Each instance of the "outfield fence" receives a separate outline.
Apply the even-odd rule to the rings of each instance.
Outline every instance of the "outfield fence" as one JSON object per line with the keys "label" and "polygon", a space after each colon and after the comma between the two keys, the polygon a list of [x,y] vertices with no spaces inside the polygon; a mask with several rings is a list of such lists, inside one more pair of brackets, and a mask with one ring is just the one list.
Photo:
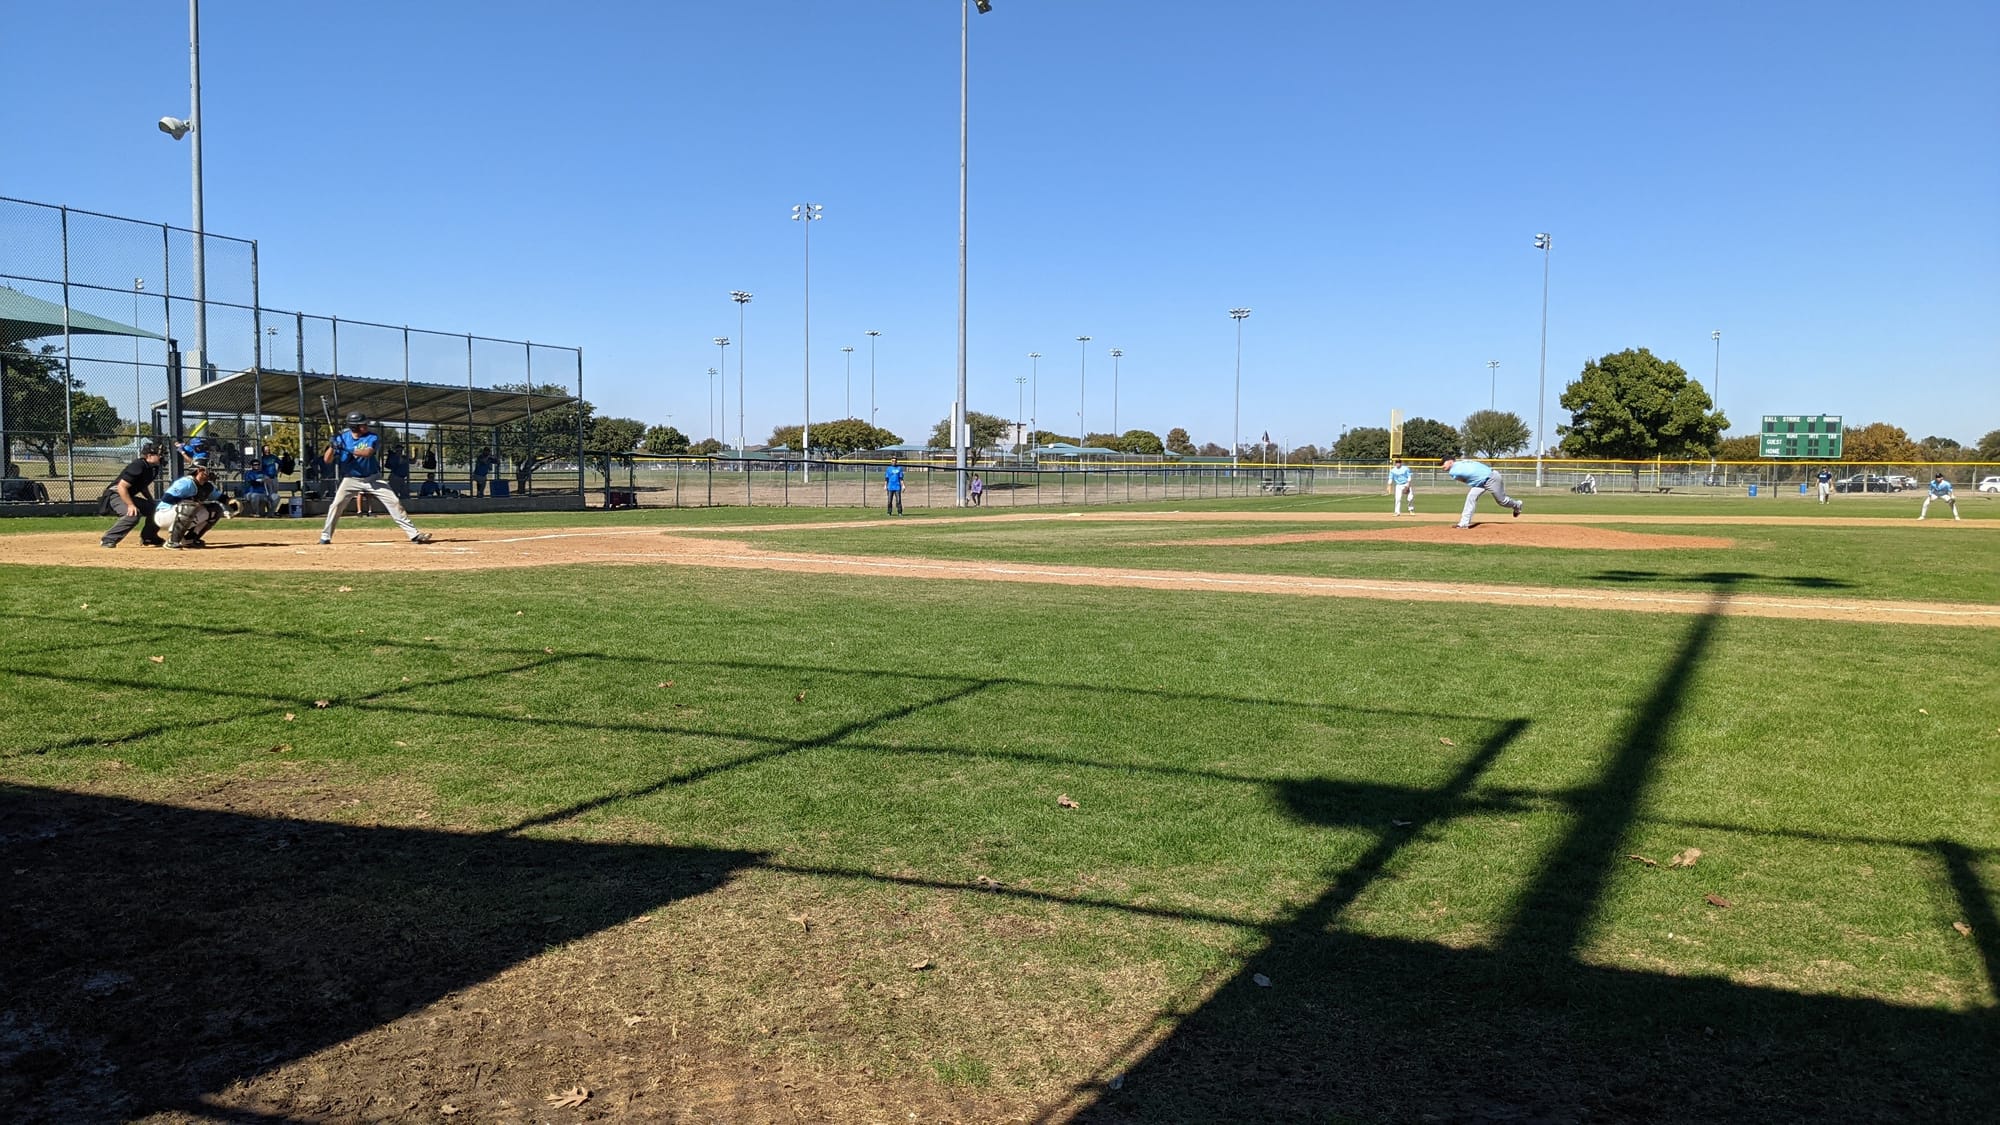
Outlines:
{"label": "outfield fence", "polygon": [[[1386,463],[1242,464],[1135,461],[1041,466],[1004,459],[978,462],[966,471],[983,482],[982,507],[1076,506],[1206,499],[1309,496],[1358,498],[1386,492]],[[591,467],[592,503],[610,507],[700,507],[729,506],[885,508],[883,470],[891,461],[869,458],[821,460],[715,457],[662,458],[598,456]],[[1597,494],[1628,493],[1700,496],[1815,497],[1814,479],[1822,467],[1869,495],[1914,494],[1937,471],[1945,472],[1961,495],[1975,495],[1980,480],[1993,476],[1994,499],[2000,499],[2000,463],[1875,463],[1545,462],[1538,488],[1534,461],[1491,460],[1504,474],[1510,493],[1576,491],[1593,482]],[[947,460],[897,460],[904,470],[904,508],[956,507],[958,468]],[[1443,491],[1463,488],[1434,465],[1411,468],[1419,491]]]}

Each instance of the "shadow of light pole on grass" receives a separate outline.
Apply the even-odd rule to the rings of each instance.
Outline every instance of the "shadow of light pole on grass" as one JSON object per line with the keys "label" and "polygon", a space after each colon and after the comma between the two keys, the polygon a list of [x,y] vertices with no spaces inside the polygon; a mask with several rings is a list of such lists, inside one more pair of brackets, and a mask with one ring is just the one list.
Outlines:
{"label": "shadow of light pole on grass", "polygon": [[[1599,778],[1562,802],[1574,821],[1522,892],[1496,944],[1465,948],[1343,931],[1339,916],[1423,831],[1464,813],[1476,779],[1524,727],[1513,723],[1486,741],[1430,799],[1397,813],[1359,788],[1312,782],[1281,787],[1288,806],[1313,823],[1362,827],[1391,815],[1411,823],[1386,829],[1307,909],[1269,928],[1267,946],[1153,1045],[1137,1040],[1097,1079],[1048,1111],[1043,1120],[1180,1122],[1373,1120],[1508,1121],[1974,1120],[1991,1113],[1991,1061],[2000,1050],[2000,1021],[1993,1010],[1957,1013],[1586,964],[1579,956],[1696,670],[1714,640],[1728,581],[1708,614],[1697,618],[1618,739]],[[1939,845],[1992,972],[1995,917],[1970,864]]]}
{"label": "shadow of light pole on grass", "polygon": [[175,1110],[207,1118],[261,1120],[203,1103],[231,1083],[361,1034],[548,950],[708,889],[758,858],[746,852],[655,846],[588,844],[341,825],[188,809],[0,784],[0,869],[6,881],[4,971],[0,971],[0,1103],[15,1120],[109,1123]]}

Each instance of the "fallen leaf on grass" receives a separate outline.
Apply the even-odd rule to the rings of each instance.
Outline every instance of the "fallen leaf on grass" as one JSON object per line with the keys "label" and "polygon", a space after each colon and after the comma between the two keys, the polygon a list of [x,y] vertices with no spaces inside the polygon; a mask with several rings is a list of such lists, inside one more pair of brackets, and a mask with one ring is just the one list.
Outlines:
{"label": "fallen leaf on grass", "polygon": [[1928,710],[1923,708],[1919,708],[1918,711],[1919,714],[1927,715],[1929,714]]}
{"label": "fallen leaf on grass", "polygon": [[434,636],[424,636],[423,639],[425,641],[435,641],[437,638]]}
{"label": "fallen leaf on grass", "polygon": [[801,702],[805,701],[807,697],[806,692],[801,691],[795,695],[795,701]]}
{"label": "fallen leaf on grass", "polygon": [[79,608],[88,610],[90,604],[84,603]]}
{"label": "fallen leaf on grass", "polygon": [[290,722],[295,721],[295,713],[288,712],[283,715],[283,721]]}
{"label": "fallen leaf on grass", "polygon": [[314,700],[313,706],[317,709],[325,709],[330,708],[331,704],[330,700],[324,699]]}
{"label": "fallen leaf on grass", "polygon": [[1667,863],[1668,868],[1690,868],[1694,866],[1703,853],[1700,848],[1687,848],[1675,854]]}
{"label": "fallen leaf on grass", "polygon": [[1391,822],[1393,827],[1407,827],[1413,824],[1412,820],[1396,819]]}
{"label": "fallen leaf on grass", "polygon": [[929,958],[909,964],[908,968],[912,971],[926,971],[930,970],[935,966]]}
{"label": "fallen leaf on grass", "polygon": [[802,931],[809,933],[811,929],[811,921],[808,915],[802,914],[788,916],[788,920],[801,926]]}
{"label": "fallen leaf on grass", "polygon": [[523,616],[525,611],[516,611],[514,615],[517,616]]}
{"label": "fallen leaf on grass", "polygon": [[1962,921],[1957,921],[1952,924],[1952,928],[1963,936],[1971,936],[1973,931],[1971,927],[1966,923]]}
{"label": "fallen leaf on grass", "polygon": [[439,1111],[442,1116],[452,1116],[461,1112],[460,1108],[450,1103],[440,1104]]}
{"label": "fallen leaf on grass", "polygon": [[1649,867],[1658,867],[1658,862],[1650,858],[1637,854],[1628,854],[1625,858],[1639,862]]}
{"label": "fallen leaf on grass", "polygon": [[675,686],[675,681],[670,680],[660,682],[657,686],[659,688],[670,688]]}
{"label": "fallen leaf on grass", "polygon": [[293,748],[292,744],[286,743],[282,743],[270,747],[269,752],[274,753],[283,753],[290,752]]}
{"label": "fallen leaf on grass", "polygon": [[633,1015],[624,1017],[623,1022],[628,1027],[637,1025],[639,1023],[651,1020],[653,1017],[645,1015]]}
{"label": "fallen leaf on grass", "polygon": [[352,592],[353,588],[350,586],[338,586],[338,592]]}
{"label": "fallen leaf on grass", "polygon": [[544,1096],[549,1108],[570,1108],[580,1106],[591,1097],[591,1092],[579,1084],[569,1090]]}
{"label": "fallen leaf on grass", "polygon": [[1006,886],[1003,882],[986,875],[981,875],[976,878],[976,883],[980,886],[987,889],[998,889]]}
{"label": "fallen leaf on grass", "polygon": [[148,657],[149,661],[157,664],[164,663],[164,656],[156,655]]}
{"label": "fallen leaf on grass", "polygon": [[554,654],[555,650],[551,647],[545,647],[544,650],[545,654]]}
{"label": "fallen leaf on grass", "polygon": [[1271,981],[1269,977],[1263,974],[1253,974],[1252,981],[1256,986],[1266,988],[1271,987]]}
{"label": "fallen leaf on grass", "polygon": [[1080,808],[1080,805],[1072,798],[1066,794],[1062,794],[1057,798],[1057,803],[1060,807],[1072,809]]}
{"label": "fallen leaf on grass", "polygon": [[1728,908],[1734,905],[1731,901],[1721,896],[1714,894],[1706,894],[1705,899],[1710,905],[1722,908]]}
{"label": "fallen leaf on grass", "polygon": [[1440,737],[1439,740],[1440,744],[1449,747],[1455,747],[1456,743],[1451,738],[1445,737]]}
{"label": "fallen leaf on grass", "polygon": [[406,747],[409,745],[406,741],[400,740],[393,740],[393,744],[400,747]]}

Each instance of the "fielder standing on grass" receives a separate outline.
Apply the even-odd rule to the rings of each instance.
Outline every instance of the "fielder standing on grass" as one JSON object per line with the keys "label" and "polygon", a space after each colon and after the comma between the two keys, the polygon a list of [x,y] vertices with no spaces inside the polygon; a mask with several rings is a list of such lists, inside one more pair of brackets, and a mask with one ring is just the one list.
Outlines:
{"label": "fielder standing on grass", "polygon": [[1404,501],[1408,501],[1410,514],[1415,514],[1412,472],[1400,457],[1394,460],[1388,478],[1390,490],[1394,499],[1394,514],[1400,516]]}
{"label": "fielder standing on grass", "polygon": [[1455,526],[1459,528],[1470,528],[1477,501],[1482,492],[1490,492],[1501,506],[1511,509],[1513,516],[1518,518],[1522,509],[1522,502],[1507,495],[1501,474],[1489,466],[1474,459],[1445,456],[1440,465],[1449,476],[1466,484],[1468,491],[1460,521]]}
{"label": "fielder standing on grass", "polygon": [[1829,470],[1823,469],[1816,475],[1818,502],[1822,504],[1828,504],[1832,489],[1833,474]]}
{"label": "fielder standing on grass", "polygon": [[330,543],[348,496],[370,495],[386,509],[413,543],[430,543],[433,536],[419,530],[410,520],[395,492],[380,480],[382,462],[379,437],[371,432],[365,415],[357,411],[347,414],[348,430],[336,435],[322,455],[323,463],[334,466],[339,483],[331,500],[319,542],[323,545]]}
{"label": "fielder standing on grass", "polygon": [[1941,501],[1951,508],[1953,520],[1961,519],[1957,507],[1952,485],[1942,472],[1936,472],[1928,487],[1928,493],[1923,502],[1918,520],[1926,519],[1928,509],[1933,501]]}

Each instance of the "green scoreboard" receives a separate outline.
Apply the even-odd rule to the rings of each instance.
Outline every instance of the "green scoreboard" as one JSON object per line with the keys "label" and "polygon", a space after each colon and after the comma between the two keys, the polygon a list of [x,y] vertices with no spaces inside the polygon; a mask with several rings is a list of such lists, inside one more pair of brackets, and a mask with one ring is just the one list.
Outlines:
{"label": "green scoreboard", "polygon": [[1842,456],[1844,432],[1842,416],[1816,415],[1765,415],[1762,419],[1760,455],[1767,458],[1838,458]]}

